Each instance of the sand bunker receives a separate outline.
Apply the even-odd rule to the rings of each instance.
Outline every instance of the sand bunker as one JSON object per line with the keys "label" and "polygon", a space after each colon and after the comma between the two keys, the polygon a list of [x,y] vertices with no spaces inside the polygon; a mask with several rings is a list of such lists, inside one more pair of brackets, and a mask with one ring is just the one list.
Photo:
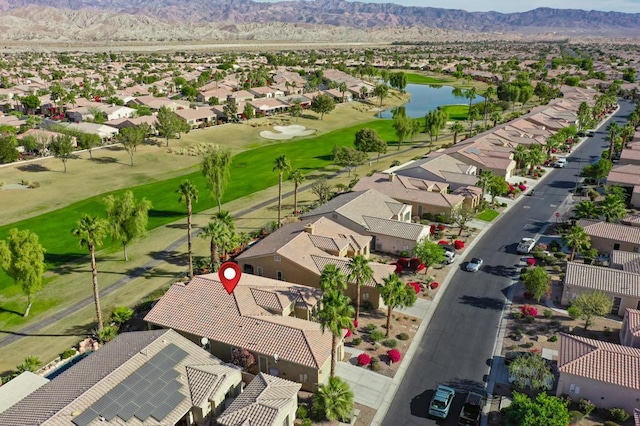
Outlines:
{"label": "sand bunker", "polygon": [[274,126],[273,129],[277,132],[269,131],[269,130],[260,132],[260,136],[267,139],[276,140],[287,140],[292,139],[295,137],[312,135],[317,131],[313,129],[308,129],[304,126],[298,125],[291,125],[289,126]]}

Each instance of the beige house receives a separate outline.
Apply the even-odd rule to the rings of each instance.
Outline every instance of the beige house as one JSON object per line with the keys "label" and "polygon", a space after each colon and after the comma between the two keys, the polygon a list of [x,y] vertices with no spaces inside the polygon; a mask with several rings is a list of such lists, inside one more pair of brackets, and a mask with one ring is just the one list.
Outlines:
{"label": "beige house", "polygon": [[[199,345],[204,337],[212,354],[225,361],[230,361],[235,350],[247,349],[256,358],[254,367],[257,371],[300,383],[305,391],[313,391],[329,377],[332,334],[322,332],[319,323],[311,321],[321,297],[321,290],[244,273],[234,291],[229,295],[219,280],[217,274],[195,276],[189,283],[175,283],[146,316],[145,320],[153,326],[172,328]],[[343,344],[340,340],[337,349],[337,359],[341,359],[343,354]]]}
{"label": "beige house", "polygon": [[302,388],[300,384],[262,373],[259,373],[225,411],[222,416],[216,418],[216,423],[221,426],[254,425],[293,426],[298,406],[297,392]]}
{"label": "beige house", "polygon": [[632,414],[640,399],[640,349],[600,341],[561,333],[558,355],[558,364],[559,378],[556,396],[567,395],[575,401],[582,399],[587,399],[593,402],[597,407],[606,409],[620,407]]}
{"label": "beige house", "polygon": [[114,339],[34,391],[0,414],[0,425],[5,426],[50,424],[83,426],[105,424],[207,425],[226,408],[241,391],[242,373],[238,367],[225,364],[200,347],[171,330],[155,330],[150,331],[123,333]]}
{"label": "beige house", "polygon": [[[320,276],[325,266],[329,264],[337,265],[346,275],[350,258],[358,254],[368,258],[370,254],[371,237],[357,234],[325,217],[321,217],[313,221],[299,222],[285,225],[237,256],[235,260],[245,273],[254,274],[318,288],[320,287]],[[363,283],[361,287],[361,301],[370,303],[374,308],[378,308],[381,303],[377,284],[381,284],[385,278],[395,271],[395,266],[369,262],[374,274],[373,281]],[[355,283],[350,283],[345,293],[354,300],[356,295]]]}
{"label": "beige house", "polygon": [[608,254],[615,250],[621,250],[631,252],[640,252],[640,227],[595,220],[582,219],[575,224],[581,226],[590,237],[591,241],[591,246],[601,252]]}
{"label": "beige house", "polygon": [[635,273],[628,272],[615,269],[569,262],[567,264],[561,301],[562,305],[570,305],[572,301],[580,295],[597,291],[603,292],[611,296],[613,300],[613,305],[611,314],[623,316],[626,308],[640,309],[640,275]]}
{"label": "beige house", "polygon": [[302,216],[302,221],[313,221],[321,217],[326,217],[351,230],[351,232],[372,237],[371,248],[380,252],[398,254],[402,252],[411,252],[417,241],[430,236],[429,228],[419,223],[412,223],[412,209],[410,205],[399,202],[388,196],[374,189],[361,190],[340,195]]}
{"label": "beige house", "polygon": [[621,270],[638,274],[640,274],[640,253],[630,252],[619,250],[615,250],[611,252],[609,263],[611,268]]}
{"label": "beige house", "polygon": [[622,345],[633,347],[640,348],[640,310],[628,308],[627,307],[620,332],[620,341]]}

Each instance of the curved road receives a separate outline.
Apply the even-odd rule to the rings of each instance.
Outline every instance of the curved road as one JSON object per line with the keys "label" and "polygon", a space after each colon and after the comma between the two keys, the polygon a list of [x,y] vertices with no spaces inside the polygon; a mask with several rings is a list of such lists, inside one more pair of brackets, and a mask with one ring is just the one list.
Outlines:
{"label": "curved road", "polygon": [[[583,167],[598,158],[603,149],[608,148],[605,125],[571,154],[566,168],[552,170],[548,177],[537,185],[534,196],[527,196],[514,206],[497,221],[465,256],[466,261],[472,257],[480,257],[485,261],[482,270],[475,274],[462,271],[463,262],[452,278],[430,321],[421,343],[412,360],[383,422],[384,425],[423,425],[428,424],[455,425],[465,396],[464,391],[471,388],[484,389],[488,379],[493,351],[507,294],[517,275],[521,258],[515,251],[517,243],[521,237],[534,237],[555,220],[555,213],[564,214],[569,208],[568,197],[575,187],[578,175]],[[436,420],[427,416],[428,405],[435,389],[440,384],[450,385],[458,391],[447,420]],[[626,101],[620,101],[620,109],[611,120],[624,123],[635,105]]]}

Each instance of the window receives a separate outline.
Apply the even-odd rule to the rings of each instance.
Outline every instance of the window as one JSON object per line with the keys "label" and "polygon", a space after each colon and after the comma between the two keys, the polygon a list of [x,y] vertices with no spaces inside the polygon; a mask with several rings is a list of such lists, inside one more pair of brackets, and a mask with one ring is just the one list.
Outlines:
{"label": "window", "polygon": [[308,378],[308,377],[306,373],[301,373],[299,377],[299,381],[302,382],[307,382]]}
{"label": "window", "polygon": [[637,246],[633,248],[633,252],[637,253],[640,252],[640,247],[637,247]]}
{"label": "window", "polygon": [[257,275],[259,276],[263,276],[263,267],[259,266],[257,268]]}
{"label": "window", "polygon": [[281,259],[280,255],[274,255],[274,261],[276,262],[280,262],[281,260]]}
{"label": "window", "polygon": [[363,292],[361,296],[362,298],[362,300],[369,300],[369,293],[367,292]]}
{"label": "window", "polygon": [[638,301],[636,308],[638,310],[640,310],[640,301]]}
{"label": "window", "polygon": [[277,280],[279,280],[283,281],[284,279],[284,277],[282,271],[276,271],[276,276]]}

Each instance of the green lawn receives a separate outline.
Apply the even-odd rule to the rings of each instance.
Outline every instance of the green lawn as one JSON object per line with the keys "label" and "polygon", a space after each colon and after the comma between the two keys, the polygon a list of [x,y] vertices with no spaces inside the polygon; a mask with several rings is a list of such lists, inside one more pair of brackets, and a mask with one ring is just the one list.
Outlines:
{"label": "green lawn", "polygon": [[[222,202],[228,202],[275,185],[278,181],[278,175],[272,171],[272,164],[277,156],[286,155],[294,168],[298,168],[307,174],[332,164],[331,152],[334,145],[352,145],[355,132],[362,128],[367,127],[375,129],[385,141],[395,141],[396,137],[390,120],[375,120],[370,122],[338,130],[316,137],[289,142],[270,145],[237,154],[233,157],[230,183],[226,190]],[[103,198],[108,194],[102,194],[70,205],[64,208],[42,215],[0,227],[0,239],[5,238],[10,228],[28,229],[37,234],[46,251],[46,261],[49,267],[63,264],[88,254],[78,244],[77,240],[70,234],[81,214],[104,216]],[[185,206],[178,203],[178,196],[176,190],[183,179],[190,179],[199,190],[199,201],[194,206],[194,213],[210,209],[216,206],[208,193],[204,179],[198,170],[190,174],[166,180],[129,188],[138,200],[145,197],[151,201],[153,206],[149,213],[149,230],[185,217]],[[0,277],[0,289],[13,283],[3,273]],[[121,194],[128,189],[122,189],[111,193]],[[111,242],[105,241],[106,247],[112,246]]]}
{"label": "green lawn", "polygon": [[444,84],[449,84],[453,82],[452,80],[436,79],[437,78],[411,73],[406,74],[407,79],[407,83],[412,84],[431,84],[435,85]]}
{"label": "green lawn", "polygon": [[469,108],[468,105],[444,105],[441,109],[448,113],[450,120],[462,120],[460,121],[468,120],[468,112]]}
{"label": "green lawn", "polygon": [[491,209],[487,209],[477,215],[477,219],[489,222],[493,221],[493,220],[500,215],[497,211]]}

